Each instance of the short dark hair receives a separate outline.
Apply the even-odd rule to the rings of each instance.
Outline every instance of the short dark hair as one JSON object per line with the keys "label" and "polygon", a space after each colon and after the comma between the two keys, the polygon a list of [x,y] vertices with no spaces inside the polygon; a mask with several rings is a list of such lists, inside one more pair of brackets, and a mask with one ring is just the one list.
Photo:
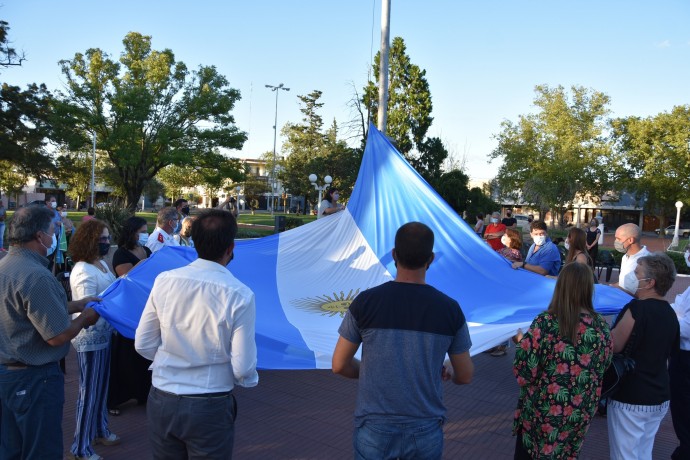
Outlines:
{"label": "short dark hair", "polygon": [[531,232],[535,230],[540,230],[547,231],[547,226],[544,221],[540,220],[535,220],[530,223],[530,232]]}
{"label": "short dark hair", "polygon": [[429,262],[433,254],[434,238],[434,233],[429,227],[422,223],[418,222],[409,222],[400,227],[397,232],[395,238],[395,253],[397,263],[406,268],[411,269],[417,269],[422,267]]}
{"label": "short dark hair", "polygon": [[45,202],[47,203],[50,202],[51,199],[56,199],[55,195],[51,195],[46,195],[44,201]]}
{"label": "short dark hair", "polygon": [[120,233],[117,243],[119,247],[123,247],[127,249],[133,249],[136,247],[138,240],[138,231],[142,226],[147,225],[147,220],[137,216],[132,216],[124,221]]}
{"label": "short dark hair", "polygon": [[225,250],[233,244],[237,233],[237,223],[235,217],[227,211],[215,209],[209,209],[201,212],[192,223],[192,230],[191,235],[199,258],[212,261],[217,261],[221,259]]}
{"label": "short dark hair", "polygon": [[15,213],[9,225],[8,238],[10,245],[15,245],[30,242],[36,238],[36,234],[40,231],[47,233],[54,216],[53,211],[41,206],[30,206],[18,209]]}
{"label": "short dark hair", "polygon": [[186,203],[189,201],[187,200],[182,198],[177,200],[176,200],[174,204],[174,207],[177,208],[184,203]]}
{"label": "short dark hair", "polygon": [[91,216],[95,215],[95,208],[91,207],[90,206],[87,210],[87,214]]}

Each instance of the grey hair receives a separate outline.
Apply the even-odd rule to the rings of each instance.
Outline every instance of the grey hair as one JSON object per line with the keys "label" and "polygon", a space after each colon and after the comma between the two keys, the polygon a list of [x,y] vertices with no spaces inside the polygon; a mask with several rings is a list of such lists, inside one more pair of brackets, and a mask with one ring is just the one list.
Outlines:
{"label": "grey hair", "polygon": [[676,271],[675,264],[669,256],[662,252],[654,252],[647,256],[641,257],[638,261],[646,278],[654,279],[655,283],[654,290],[661,296],[665,296],[674,283],[676,276]]}
{"label": "grey hair", "polygon": [[8,237],[10,245],[16,245],[26,243],[35,239],[38,232],[48,232],[54,215],[53,211],[43,206],[30,206],[19,209],[15,212],[9,226]]}
{"label": "grey hair", "polygon": [[492,217],[500,218],[500,213],[495,211],[496,212],[492,212]]}
{"label": "grey hair", "polygon": [[158,212],[157,217],[157,225],[162,228],[168,220],[178,219],[178,213],[175,207],[164,207]]}

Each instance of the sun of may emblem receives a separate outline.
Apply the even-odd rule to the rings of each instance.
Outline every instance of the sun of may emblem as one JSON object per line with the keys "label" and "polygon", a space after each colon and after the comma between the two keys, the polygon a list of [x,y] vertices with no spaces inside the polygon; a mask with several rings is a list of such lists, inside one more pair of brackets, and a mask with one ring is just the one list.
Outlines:
{"label": "sun of may emblem", "polygon": [[334,292],[332,296],[326,295],[313,298],[298,299],[291,302],[296,308],[310,312],[325,315],[333,316],[339,314],[342,318],[347,311],[352,301],[360,291],[360,289],[355,290],[350,290],[346,296],[342,290],[339,295]]}

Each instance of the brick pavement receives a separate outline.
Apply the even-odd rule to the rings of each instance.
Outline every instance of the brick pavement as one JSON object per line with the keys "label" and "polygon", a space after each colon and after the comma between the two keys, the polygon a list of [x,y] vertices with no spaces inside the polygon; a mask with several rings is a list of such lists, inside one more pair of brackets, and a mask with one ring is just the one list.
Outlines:
{"label": "brick pavement", "polygon": [[[239,410],[235,441],[234,459],[352,459],[351,436],[357,382],[336,376],[327,370],[309,371],[260,371],[260,383],[256,388],[235,390]],[[483,353],[473,358],[476,368],[474,382],[466,387],[445,383],[445,401],[448,408],[448,421],[445,427],[445,443],[444,458],[458,458],[499,460],[513,458],[514,439],[511,435],[512,416],[516,403],[518,390],[511,370],[513,347],[507,357],[495,358]],[[121,416],[110,418],[110,428],[124,439],[120,446],[97,446],[97,452],[108,460],[146,459],[151,457],[147,437],[145,408],[133,403],[124,407]],[[78,375],[74,352],[68,356],[66,384],[66,399],[63,424],[65,451],[72,441]],[[586,460],[609,458],[606,419],[595,417],[583,446],[580,458]],[[655,442],[653,458],[668,458],[677,444],[669,414],[663,422]],[[690,285],[690,277],[679,277],[668,297],[671,300]],[[617,272],[613,272],[612,282],[617,281]]]}

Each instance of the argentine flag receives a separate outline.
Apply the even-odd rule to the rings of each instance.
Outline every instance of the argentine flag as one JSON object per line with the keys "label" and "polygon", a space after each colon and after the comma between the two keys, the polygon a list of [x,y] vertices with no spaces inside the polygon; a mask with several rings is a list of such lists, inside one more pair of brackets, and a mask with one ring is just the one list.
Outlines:
{"label": "argentine flag", "polygon": [[[524,270],[513,270],[508,262],[477,237],[475,233],[425,181],[374,126],[370,126],[368,139],[357,181],[346,210],[282,233],[255,240],[236,241],[235,258],[227,267],[236,277],[255,292],[257,312],[256,333],[259,367],[265,369],[303,369],[330,368],[332,352],[338,337],[337,330],[350,303],[359,292],[393,279],[396,271],[391,255],[395,233],[400,226],[411,221],[423,222],[434,231],[436,256],[427,273],[427,282],[458,301],[467,319],[473,344],[471,354],[479,353],[510,338],[519,327],[526,329],[537,314],[547,309],[556,281]],[[132,338],[155,278],[161,272],[186,265],[196,258],[195,250],[184,247],[168,247],[158,252],[111,285],[103,294],[103,301],[95,307],[121,334]],[[617,289],[597,284],[595,294],[595,306],[601,314],[615,314],[630,300],[630,296]]]}

